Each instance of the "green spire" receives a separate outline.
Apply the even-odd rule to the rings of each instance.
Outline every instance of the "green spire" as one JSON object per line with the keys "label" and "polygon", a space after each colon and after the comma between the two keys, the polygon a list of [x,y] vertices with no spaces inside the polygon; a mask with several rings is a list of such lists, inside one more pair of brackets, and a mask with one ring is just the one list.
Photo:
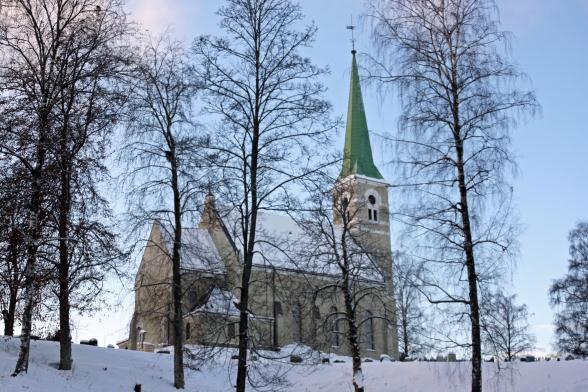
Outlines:
{"label": "green spire", "polygon": [[343,161],[343,167],[340,176],[342,178],[355,174],[377,179],[384,179],[374,164],[366,118],[362,96],[357,65],[355,55],[355,49],[352,52],[352,66],[346,132]]}

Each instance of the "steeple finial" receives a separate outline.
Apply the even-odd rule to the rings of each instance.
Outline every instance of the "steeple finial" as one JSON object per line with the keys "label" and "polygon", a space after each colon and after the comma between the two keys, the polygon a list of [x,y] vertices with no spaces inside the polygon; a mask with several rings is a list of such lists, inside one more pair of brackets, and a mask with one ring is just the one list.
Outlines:
{"label": "steeple finial", "polygon": [[349,30],[351,30],[351,37],[352,49],[351,53],[354,54],[356,53],[355,46],[355,42],[354,31],[356,27],[353,23],[353,15],[351,15],[351,24],[345,27]]}

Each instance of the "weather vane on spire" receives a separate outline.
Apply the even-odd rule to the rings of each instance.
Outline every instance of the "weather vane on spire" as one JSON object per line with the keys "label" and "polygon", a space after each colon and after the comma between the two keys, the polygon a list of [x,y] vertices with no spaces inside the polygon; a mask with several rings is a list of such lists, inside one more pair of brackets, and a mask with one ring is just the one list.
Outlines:
{"label": "weather vane on spire", "polygon": [[355,46],[355,42],[354,31],[356,27],[353,23],[353,17],[351,14],[351,24],[345,27],[349,30],[351,30],[351,37],[352,49],[352,53],[354,54],[356,53]]}

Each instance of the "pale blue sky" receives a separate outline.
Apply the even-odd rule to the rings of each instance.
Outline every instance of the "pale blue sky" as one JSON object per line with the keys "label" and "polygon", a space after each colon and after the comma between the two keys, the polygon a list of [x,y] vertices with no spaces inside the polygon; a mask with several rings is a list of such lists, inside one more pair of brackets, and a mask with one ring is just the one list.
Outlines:
{"label": "pale blue sky", "polygon": [[[551,280],[565,273],[568,253],[567,233],[579,219],[587,218],[588,187],[586,183],[588,164],[588,142],[585,117],[588,113],[588,79],[585,74],[588,69],[588,0],[499,0],[504,29],[514,33],[512,49],[514,59],[529,76],[543,109],[542,113],[514,131],[514,146],[521,172],[513,184],[519,213],[525,229],[521,237],[521,256],[512,275],[513,290],[535,315],[531,321],[538,338],[538,346],[549,350],[552,339],[552,312],[549,306],[547,293]],[[328,96],[334,107],[335,114],[343,116],[346,112],[350,58],[349,34],[345,28],[352,14],[356,17],[363,13],[363,0],[300,0],[307,20],[314,20],[320,29],[314,47],[308,53],[318,65],[329,65],[332,74],[324,80],[329,89]],[[177,37],[189,40],[200,34],[218,34],[217,18],[214,12],[223,1],[216,0],[129,0],[128,10],[155,33],[171,25]],[[79,339],[94,336],[109,344],[126,335],[126,327],[132,312],[132,296],[126,293],[124,302],[128,308],[120,311],[77,321]],[[399,108],[395,96],[381,103],[376,95],[364,88],[368,123],[372,131],[389,132],[396,126]],[[360,51],[370,52],[369,31],[359,28],[357,32],[357,46]],[[387,152],[374,146],[376,160],[381,164]],[[390,170],[382,167],[382,172],[391,180]],[[342,148],[342,131],[337,145],[332,148]],[[389,197],[393,209],[394,193]]]}

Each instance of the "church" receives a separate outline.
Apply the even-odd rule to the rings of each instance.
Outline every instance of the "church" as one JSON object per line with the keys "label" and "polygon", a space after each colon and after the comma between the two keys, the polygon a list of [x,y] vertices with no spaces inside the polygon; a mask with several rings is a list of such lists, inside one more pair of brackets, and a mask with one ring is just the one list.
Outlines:
{"label": "church", "polygon": [[[342,171],[333,189],[344,186],[349,188],[344,200],[353,210],[353,222],[364,233],[362,241],[374,270],[360,277],[362,287],[377,295],[378,300],[365,304],[357,302],[357,308],[362,356],[376,358],[385,355],[398,358],[398,346],[392,276],[392,260],[388,196],[388,185],[374,164],[354,49],[352,53],[351,77]],[[251,344],[257,348],[276,350],[290,344],[302,344],[324,352],[349,355],[350,348],[346,338],[346,323],[337,316],[346,310],[342,293],[319,289],[340,281],[341,275],[334,269],[310,270],[305,262],[262,247],[254,258],[250,292],[251,330]],[[236,306],[242,259],[239,252],[239,216],[218,206],[213,194],[207,194],[198,227],[184,228],[181,258],[185,344],[236,347],[239,316]],[[120,343],[121,348],[150,351],[173,344],[171,278],[172,230],[165,224],[154,221],[135,280],[135,303],[128,339]],[[301,246],[302,227],[292,217],[263,211],[258,217],[258,236],[293,240]],[[334,209],[332,222],[341,225],[343,220]],[[342,202],[334,199],[333,204]]]}

